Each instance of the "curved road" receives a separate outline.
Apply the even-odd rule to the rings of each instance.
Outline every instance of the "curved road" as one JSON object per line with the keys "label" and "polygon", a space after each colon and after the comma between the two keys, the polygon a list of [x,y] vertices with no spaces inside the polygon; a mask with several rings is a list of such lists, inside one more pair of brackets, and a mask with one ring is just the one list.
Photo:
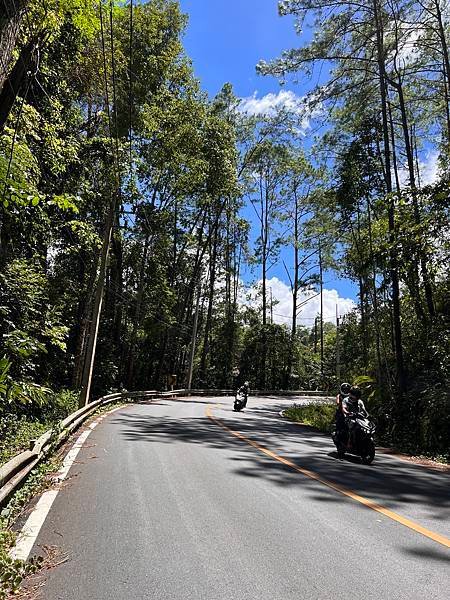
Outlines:
{"label": "curved road", "polygon": [[42,546],[55,546],[68,555],[68,561],[46,572],[40,597],[49,600],[327,600],[343,598],[388,600],[447,599],[450,585],[450,551],[444,541],[450,537],[450,476],[380,454],[372,466],[364,466],[355,461],[337,461],[330,438],[282,420],[277,412],[293,402],[276,398],[251,398],[244,413],[233,413],[231,398],[203,398],[130,405],[108,416],[89,436],[55,500],[32,552],[42,554]]}

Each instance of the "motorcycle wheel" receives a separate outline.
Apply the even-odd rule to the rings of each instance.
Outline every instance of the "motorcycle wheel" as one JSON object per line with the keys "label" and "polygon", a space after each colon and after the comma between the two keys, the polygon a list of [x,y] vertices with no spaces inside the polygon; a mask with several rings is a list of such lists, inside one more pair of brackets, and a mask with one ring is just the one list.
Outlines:
{"label": "motorcycle wheel", "polygon": [[363,464],[370,465],[374,459],[375,455],[375,447],[374,443],[371,439],[368,443],[364,453],[361,456]]}

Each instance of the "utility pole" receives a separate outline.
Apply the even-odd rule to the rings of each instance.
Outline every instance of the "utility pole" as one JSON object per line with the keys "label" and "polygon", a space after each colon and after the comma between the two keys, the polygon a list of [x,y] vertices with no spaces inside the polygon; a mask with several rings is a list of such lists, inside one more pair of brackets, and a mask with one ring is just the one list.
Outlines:
{"label": "utility pole", "polygon": [[[103,53],[103,60],[105,92],[105,101],[107,110],[109,134],[113,152],[113,163],[115,167],[115,187],[111,194],[103,235],[100,264],[94,301],[91,323],[81,381],[81,390],[79,404],[80,408],[88,404],[89,400],[98,333],[108,262],[108,258],[116,209],[117,198],[121,195],[119,157],[119,146],[117,124],[117,114],[114,115],[115,127],[115,145],[113,141],[110,105],[108,89],[107,67],[104,46],[103,13],[102,5],[100,2],[100,18]],[[111,47],[113,94],[113,106],[115,111],[117,106],[116,99],[114,68],[115,70],[112,2],[110,2],[110,25]]]}
{"label": "utility pole", "polygon": [[191,389],[195,351],[197,333],[198,321],[199,307],[201,291],[201,286],[199,282],[197,292],[196,307],[195,311],[193,327],[189,360],[188,366],[187,385],[186,389],[189,390]]}
{"label": "utility pole", "polygon": [[112,195],[105,225],[102,244],[100,265],[93,307],[91,325],[88,337],[86,352],[81,382],[81,390],[79,404],[80,409],[88,404],[92,379],[92,375],[95,357],[97,339],[103,299],[103,294],[105,283],[110,243],[111,239],[115,209],[115,196]]}

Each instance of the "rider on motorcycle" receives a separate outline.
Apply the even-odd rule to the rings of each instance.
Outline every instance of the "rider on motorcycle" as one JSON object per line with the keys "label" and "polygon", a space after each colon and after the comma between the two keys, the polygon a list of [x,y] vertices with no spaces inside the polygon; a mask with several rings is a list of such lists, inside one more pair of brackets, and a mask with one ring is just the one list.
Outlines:
{"label": "rider on motorcycle", "polygon": [[344,382],[343,382],[340,387],[339,393],[337,394],[336,399],[336,403],[338,406],[339,411],[341,408],[342,402],[344,398],[348,396],[352,387],[350,383]]}
{"label": "rider on motorcycle", "polygon": [[354,422],[350,417],[359,414],[361,414],[366,417],[369,415],[361,398],[361,391],[357,386],[352,386],[347,397],[343,399],[342,406],[342,411],[345,422],[345,437],[348,443],[349,437],[352,433]]}
{"label": "rider on motorcycle", "polygon": [[336,397],[336,411],[335,415],[336,431],[339,433],[346,429],[346,425],[344,416],[342,408],[342,404],[343,400],[347,397],[352,387],[350,383],[343,382],[340,387],[340,390]]}
{"label": "rider on motorcycle", "polygon": [[237,393],[237,395],[242,395],[247,399],[249,391],[249,382],[247,381],[246,380],[242,386],[238,388]]}
{"label": "rider on motorcycle", "polygon": [[238,412],[247,406],[247,402],[249,390],[249,383],[246,381],[237,391],[235,395],[234,406],[233,410]]}
{"label": "rider on motorcycle", "polygon": [[347,396],[343,399],[342,404],[342,412],[345,417],[360,413],[364,415],[364,416],[368,416],[368,413],[363,402],[361,398],[361,391],[357,386],[351,387]]}

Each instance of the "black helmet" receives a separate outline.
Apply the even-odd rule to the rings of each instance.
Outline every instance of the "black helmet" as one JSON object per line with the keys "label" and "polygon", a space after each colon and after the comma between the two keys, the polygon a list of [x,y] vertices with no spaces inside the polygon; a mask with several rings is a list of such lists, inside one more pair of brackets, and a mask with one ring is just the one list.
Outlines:
{"label": "black helmet", "polygon": [[345,382],[341,384],[340,388],[340,392],[343,396],[347,396],[349,393],[352,387],[350,383]]}
{"label": "black helmet", "polygon": [[356,386],[352,386],[349,392],[349,394],[358,399],[358,400],[361,399],[361,389]]}

